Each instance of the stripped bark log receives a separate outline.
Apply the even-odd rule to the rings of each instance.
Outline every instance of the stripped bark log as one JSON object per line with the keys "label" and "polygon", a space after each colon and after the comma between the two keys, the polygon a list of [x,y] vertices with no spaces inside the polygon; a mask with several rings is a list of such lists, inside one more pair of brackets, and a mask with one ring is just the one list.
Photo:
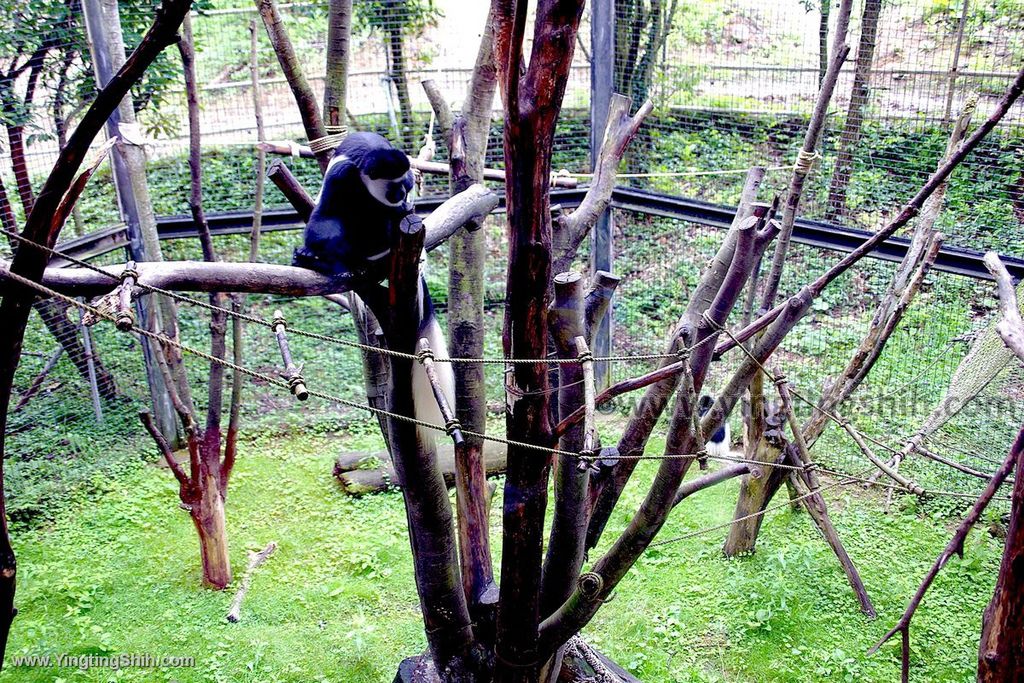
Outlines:
{"label": "stripped bark log", "polygon": [[1016,293],[1011,276],[995,252],[987,252],[984,258],[985,265],[996,280],[998,288],[999,307],[1001,319],[996,327],[997,332],[1007,346],[1024,363],[1024,326]]}
{"label": "stripped bark log", "polygon": [[[582,0],[540,0],[536,9],[532,49],[526,69],[521,70],[528,2],[494,0],[495,51],[501,92],[505,108],[504,147],[507,175],[506,192],[509,244],[509,256],[503,341],[504,352],[509,358],[543,359],[547,353],[548,333],[546,302],[551,279],[552,229],[549,200],[552,151],[556,124],[564,96],[583,7]],[[503,517],[504,535],[497,626],[495,682],[533,681],[553,650],[541,656],[538,644],[543,533],[550,462],[523,448],[511,448],[505,487]],[[515,363],[511,377],[511,388],[519,393],[506,416],[506,432],[510,439],[549,447],[554,445],[550,422],[547,363]]]}
{"label": "stripped bark log", "polygon": [[[477,664],[474,656],[472,626],[460,578],[452,510],[438,464],[433,440],[422,440],[417,424],[388,417],[390,441],[396,473],[402,488],[407,515],[416,581],[429,649],[437,670],[447,680],[472,681]],[[390,350],[413,354],[418,340],[419,317],[418,294],[420,284],[419,261],[426,231],[422,221],[413,214],[402,220],[393,245],[385,308],[374,313],[385,325],[385,333]],[[413,418],[412,362],[408,358],[390,356],[391,380],[388,404],[392,412]],[[381,298],[364,292],[363,299],[373,305]]]}
{"label": "stripped bark log", "polygon": [[751,473],[760,476],[760,468],[748,463],[734,463],[704,475],[689,480],[680,485],[673,502],[673,508],[687,498],[696,493],[733,478]]}
{"label": "stripped bark log", "polygon": [[609,206],[618,168],[631,141],[635,136],[643,122],[653,109],[653,103],[649,100],[645,101],[634,115],[630,115],[632,100],[624,95],[613,94],[610,101],[605,132],[591,184],[581,203],[575,210],[556,219],[553,234],[553,267],[555,272],[564,272],[569,270],[580,244],[596,222]]}
{"label": "stripped bark log", "polygon": [[300,220],[304,223],[308,221],[314,207],[314,202],[313,198],[281,160],[275,160],[270,165],[267,171],[267,177],[274,183],[297,212]]}
{"label": "stripped bark log", "polygon": [[[611,304],[612,298],[621,278],[606,271],[598,270],[592,276],[588,290],[584,298],[584,330],[588,345],[593,346],[598,323],[604,316]],[[599,402],[596,396],[594,401]]]}
{"label": "stripped bark log", "polygon": [[784,451],[788,446],[782,431],[783,419],[779,414],[765,416],[766,429],[763,438],[758,443],[758,449],[749,456],[758,462],[757,472],[744,475],[737,501],[733,522],[723,548],[724,556],[731,557],[754,552],[758,535],[764,516],[756,513],[762,513],[786,477],[786,470],[771,466],[782,463],[785,459]]}
{"label": "stripped bark log", "polygon": [[[705,311],[711,309],[728,279],[734,286],[744,271],[748,274],[775,232],[753,235],[757,224],[750,224],[753,199],[763,176],[763,168],[755,168],[749,172],[741,201],[748,202],[740,205],[734,225],[725,238],[717,254],[703,275],[674,331],[666,352],[674,354],[683,348],[679,337],[683,331],[696,329]],[[648,387],[618,443],[619,454],[626,456],[642,454],[649,437],[679,381],[679,371],[668,373],[664,367],[665,376]],[[638,462],[627,459],[599,472],[592,482],[593,512],[588,531],[587,548],[595,546],[627,482]],[[699,353],[689,360],[692,369],[697,369],[699,363],[710,362],[715,340],[709,337],[713,330],[705,329],[704,336],[696,338]],[[741,250],[738,246],[740,236],[744,236],[744,245],[751,250],[741,256],[734,271],[733,264]],[[718,302],[719,313],[728,304],[728,300],[739,296],[739,292],[733,292]],[[703,377],[694,372],[696,391],[700,388]]]}
{"label": "stripped bark log", "polygon": [[[289,142],[278,142],[271,141],[258,143],[255,147],[261,151],[272,154],[292,156],[297,152],[300,158],[315,158],[314,152],[306,145],[299,145]],[[459,171],[454,171],[449,163],[421,159],[410,156],[409,161],[412,168],[421,173],[443,175],[459,175]],[[484,168],[476,181],[489,180],[500,182],[505,182],[507,176],[503,170],[494,168]],[[578,187],[579,183],[575,176],[559,175],[552,178],[551,186],[570,189]],[[425,89],[433,81],[423,81]]]}
{"label": "stripped bark log", "polygon": [[784,377],[779,376],[774,379],[780,397],[783,412],[793,435],[793,442],[787,453],[790,465],[802,467],[800,471],[790,471],[787,476],[795,494],[790,496],[791,500],[800,499],[821,533],[836,555],[858,599],[862,612],[873,619],[877,614],[859,574],[844,546],[832,522],[824,499],[818,491],[820,486],[807,445],[802,435],[801,426],[795,412],[789,387]]}
{"label": "stripped bark log", "polygon": [[[337,478],[345,493],[355,496],[382,492],[399,485],[388,450],[375,453],[349,452],[340,454],[333,469],[333,475]],[[485,476],[489,477],[504,474],[506,470],[506,450],[504,445],[492,442],[486,442],[483,454]],[[452,445],[443,443],[437,447],[438,465],[447,487],[452,490],[456,485],[455,449]],[[486,506],[490,502],[489,483],[485,482],[483,500]]]}
{"label": "stripped bark log", "polygon": [[323,109],[322,119],[325,125],[325,130],[338,131],[345,125],[346,113],[346,97],[349,62],[350,41],[353,13],[352,0],[331,0],[328,13],[328,28]]}
{"label": "stripped bark log", "polygon": [[[587,491],[590,469],[587,461],[560,457],[554,461],[554,509],[543,569],[540,594],[540,609],[543,616],[551,614],[571,593],[582,567],[587,517]],[[557,274],[554,279],[555,299],[548,310],[551,335],[559,358],[578,358],[575,340],[583,334],[583,278],[577,271]],[[559,364],[558,406],[561,418],[580,407],[585,409],[582,366],[575,363]],[[568,452],[584,452],[584,425],[569,429],[559,441],[559,449]]]}
{"label": "stripped bark log", "polygon": [[[464,588],[478,637],[493,642],[498,588],[495,583],[489,529],[485,444],[479,437],[469,437],[456,454],[456,496],[460,557]],[[497,82],[494,47],[494,15],[492,9],[485,20],[474,66],[460,115],[454,116],[436,84],[429,80],[422,84],[437,118],[441,132],[448,144],[450,159],[444,170],[449,174],[449,193],[456,194],[488,177],[488,170],[484,168],[492,108]],[[449,352],[452,357],[481,357],[484,352],[484,303],[486,243],[485,235],[477,229],[484,222],[482,218],[467,224],[467,229],[456,233],[449,242],[449,305],[448,310]],[[486,386],[483,366],[475,364],[456,364],[454,368],[457,418],[468,430],[480,434],[486,433]],[[498,171],[501,180],[505,171]]]}
{"label": "stripped bark log", "polygon": [[777,295],[806,179],[811,170],[820,138],[825,125],[827,112],[837,84],[841,69],[851,48],[845,44],[853,0],[841,0],[828,67],[822,80],[799,154],[791,175],[783,207],[782,224],[772,261],[770,271],[765,282],[762,300],[762,311],[773,307]]}

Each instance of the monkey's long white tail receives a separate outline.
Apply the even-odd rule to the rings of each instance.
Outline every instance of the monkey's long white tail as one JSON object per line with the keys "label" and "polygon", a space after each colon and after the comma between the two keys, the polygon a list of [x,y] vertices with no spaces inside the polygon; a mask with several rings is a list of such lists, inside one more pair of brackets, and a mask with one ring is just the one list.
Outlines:
{"label": "monkey's long white tail", "polygon": [[[412,382],[415,415],[417,419],[435,425],[444,426],[445,422],[433,393],[432,387],[426,375],[426,371],[421,363],[416,362],[413,367]],[[426,339],[431,350],[437,357],[448,356],[446,340],[427,297],[425,286],[421,283],[421,300],[425,305],[421,305],[421,319],[419,337]],[[435,363],[434,367],[444,394],[453,412],[455,409],[455,383],[453,369],[451,363]],[[425,443],[429,443],[443,433],[435,429],[418,427],[420,438]]]}

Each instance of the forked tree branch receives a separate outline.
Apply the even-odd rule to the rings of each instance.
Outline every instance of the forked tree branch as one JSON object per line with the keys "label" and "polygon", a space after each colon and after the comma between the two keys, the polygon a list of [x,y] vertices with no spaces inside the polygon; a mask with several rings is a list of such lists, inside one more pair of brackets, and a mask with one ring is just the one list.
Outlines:
{"label": "forked tree branch", "polygon": [[[326,132],[315,96],[304,73],[276,4],[275,0],[256,0],[256,5],[264,24],[273,49],[296,102],[308,141],[312,141],[324,137]],[[332,154],[332,150],[325,150],[316,155],[322,172],[325,171]]]}
{"label": "forked tree branch", "polygon": [[649,100],[645,101],[634,115],[630,115],[632,100],[624,95],[613,94],[609,106],[605,133],[595,166],[595,172],[591,184],[580,205],[573,212],[556,218],[553,250],[554,268],[556,272],[562,272],[568,268],[580,244],[610,204],[618,169],[630,142],[635,136],[643,122],[653,109],[653,103]]}

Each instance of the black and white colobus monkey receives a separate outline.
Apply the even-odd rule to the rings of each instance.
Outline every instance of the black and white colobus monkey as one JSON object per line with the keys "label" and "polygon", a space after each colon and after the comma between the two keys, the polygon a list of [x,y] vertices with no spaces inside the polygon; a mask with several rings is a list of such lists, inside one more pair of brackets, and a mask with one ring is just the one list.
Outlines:
{"label": "black and white colobus monkey", "polygon": [[[324,175],[323,183],[304,233],[304,245],[294,251],[293,264],[331,276],[347,273],[378,273],[382,279],[394,236],[403,218],[414,211],[408,195],[414,184],[408,157],[377,133],[357,132],[347,136],[336,149]],[[427,339],[431,349],[438,355],[446,355],[447,344],[437,320],[425,281],[421,276],[418,292],[419,337]],[[444,423],[422,364],[415,363],[412,380],[416,418],[439,426]],[[436,363],[435,367],[450,405],[454,406],[454,377],[450,363]],[[421,429],[421,436],[433,438],[437,430]]]}
{"label": "black and white colobus monkey", "polygon": [[[724,456],[729,454],[731,449],[731,435],[728,420],[725,420],[720,428],[713,433],[707,441],[705,447],[708,454],[712,456]],[[702,417],[711,409],[714,404],[714,399],[708,395],[702,395],[699,400],[698,407],[698,414]]]}

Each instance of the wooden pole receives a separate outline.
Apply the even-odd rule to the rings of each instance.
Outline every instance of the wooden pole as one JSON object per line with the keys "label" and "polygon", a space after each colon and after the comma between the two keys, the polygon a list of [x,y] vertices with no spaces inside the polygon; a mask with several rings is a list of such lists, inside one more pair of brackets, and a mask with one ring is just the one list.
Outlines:
{"label": "wooden pole", "polygon": [[[461,676],[471,676],[476,666],[471,657],[473,634],[466,598],[461,585],[452,510],[432,439],[422,440],[417,424],[389,416],[388,421],[393,464],[402,489],[406,509],[416,582],[430,653],[437,670],[446,672],[456,680]],[[401,222],[393,243],[386,298],[381,296],[374,285],[371,291],[361,290],[362,298],[376,308],[377,317],[384,325],[389,349],[409,354],[414,353],[418,338],[419,317],[418,294],[420,283],[419,263],[426,231],[422,221],[413,213]],[[403,357],[391,356],[391,385],[387,401],[391,412],[408,417],[414,416],[412,383],[413,361]]]}
{"label": "wooden pole", "polygon": [[[127,95],[110,114],[105,124],[108,139],[117,139],[111,159],[115,191],[129,241],[126,248],[129,258],[138,261],[161,261],[162,256],[155,218],[146,178],[146,157],[131,97]],[[82,4],[97,84],[101,86],[108,84],[126,60],[118,3],[114,0],[84,0]],[[173,447],[181,446],[175,412],[155,359],[152,340],[143,339],[141,345],[154,420],[160,431]],[[159,322],[162,316],[161,310],[170,304],[155,296],[137,303],[137,315],[141,326],[146,327],[152,316]]]}

